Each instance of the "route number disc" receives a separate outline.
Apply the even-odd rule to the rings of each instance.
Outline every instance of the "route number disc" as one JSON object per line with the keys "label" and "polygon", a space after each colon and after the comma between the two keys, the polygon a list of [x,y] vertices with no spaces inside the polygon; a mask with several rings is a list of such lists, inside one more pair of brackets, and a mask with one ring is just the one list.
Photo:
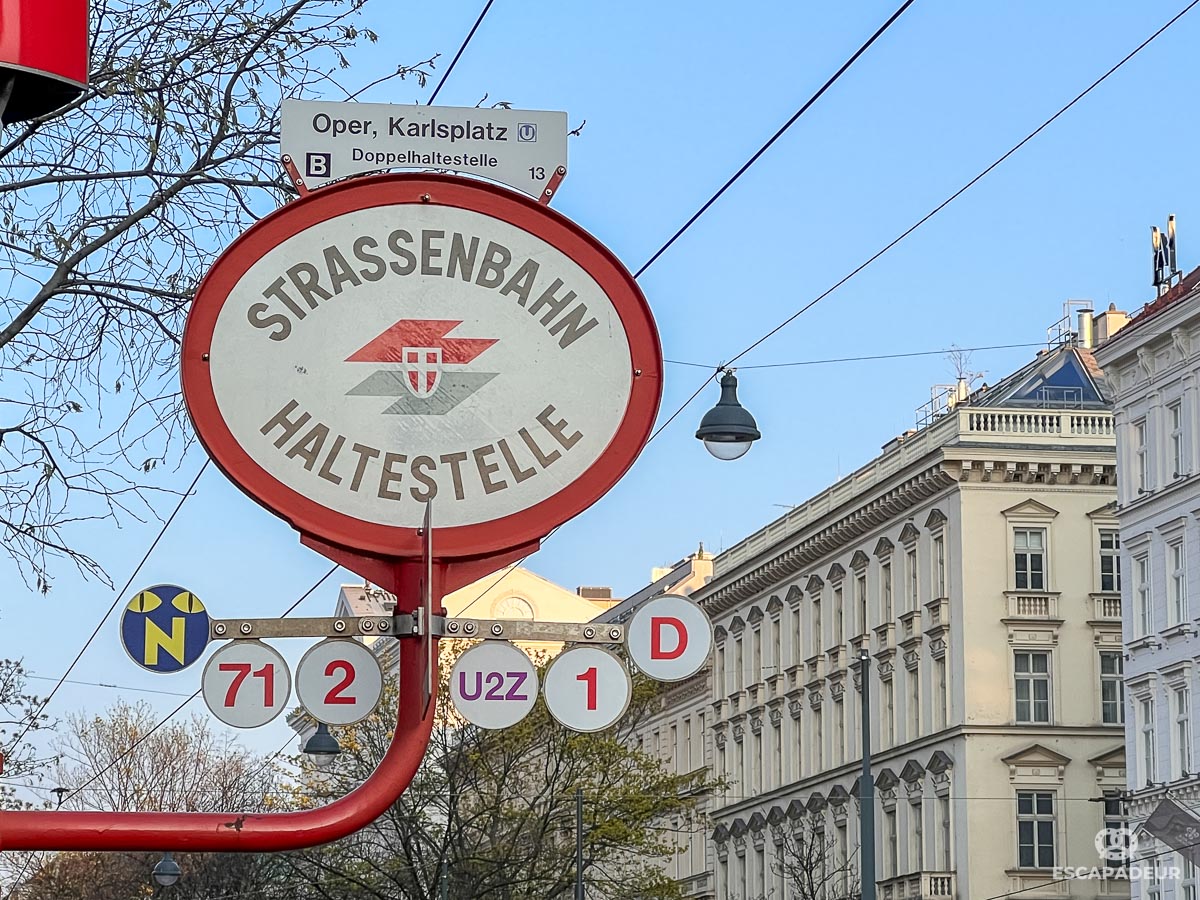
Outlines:
{"label": "route number disc", "polygon": [[278,652],[266,644],[251,640],[236,640],[221,648],[211,657],[203,672],[202,693],[209,709],[222,723],[239,728],[255,728],[269,723],[286,707],[291,692],[291,678],[286,662]]}
{"label": "route number disc", "polygon": [[631,659],[638,669],[649,677],[658,681],[671,682],[686,679],[701,669],[708,660],[713,641],[712,625],[707,615],[698,604],[681,596],[664,594],[648,601],[636,611],[627,627],[627,650]]}
{"label": "route number disc", "polygon": [[498,641],[486,641],[467,650],[458,658],[450,674],[450,692],[454,708],[469,722],[483,729],[499,729],[509,727],[522,720],[531,710],[536,700],[538,688],[537,674],[531,661],[525,653],[510,643]]}
{"label": "route number disc", "polygon": [[627,710],[632,694],[632,681],[624,664],[611,651],[591,646],[584,646],[571,649],[559,655],[546,672],[543,692],[547,707],[553,717],[569,729],[580,732],[600,731],[616,723]]}
{"label": "route number disc", "polygon": [[354,724],[367,717],[376,707],[382,695],[383,676],[378,660],[372,651],[356,640],[344,638],[330,638],[311,647],[300,660],[296,673],[296,691],[298,700],[308,713],[319,722],[339,726]]}

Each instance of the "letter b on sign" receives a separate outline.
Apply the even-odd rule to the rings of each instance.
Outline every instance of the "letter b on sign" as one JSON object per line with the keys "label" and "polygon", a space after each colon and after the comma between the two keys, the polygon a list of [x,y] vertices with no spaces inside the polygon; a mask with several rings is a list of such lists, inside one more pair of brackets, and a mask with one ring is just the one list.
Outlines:
{"label": "letter b on sign", "polygon": [[701,669],[709,657],[713,640],[712,627],[708,617],[698,605],[683,597],[664,594],[650,600],[636,610],[627,628],[627,645],[629,656],[638,668],[649,677],[662,681],[678,681],[689,677]]}

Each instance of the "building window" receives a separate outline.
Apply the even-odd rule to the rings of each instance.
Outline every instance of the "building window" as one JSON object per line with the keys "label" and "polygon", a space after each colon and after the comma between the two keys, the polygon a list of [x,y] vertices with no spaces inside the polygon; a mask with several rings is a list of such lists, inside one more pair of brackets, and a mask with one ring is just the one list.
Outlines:
{"label": "building window", "polygon": [[897,845],[898,841],[897,828],[897,815],[895,809],[884,811],[885,852],[884,865],[885,878],[895,877],[898,873],[898,866]]}
{"label": "building window", "polygon": [[1182,900],[1197,900],[1197,869],[1194,863],[1184,854],[1180,854],[1182,858],[1182,876],[1181,884],[1182,892],[1181,894]]}
{"label": "building window", "polygon": [[743,686],[743,647],[740,635],[734,642],[734,657],[733,661],[734,677],[734,691],[739,692]]}
{"label": "building window", "polygon": [[780,724],[774,724],[772,732],[773,774],[773,786],[778,787],[783,784],[783,772],[782,733]]}
{"label": "building window", "polygon": [[1138,493],[1144,493],[1148,488],[1148,455],[1146,442],[1147,428],[1145,420],[1134,423],[1133,428],[1135,458],[1136,486]]}
{"label": "building window", "polygon": [[727,681],[727,673],[725,669],[725,651],[724,644],[722,643],[717,646],[715,655],[714,668],[714,685],[720,698],[722,690],[727,696],[730,692]]}
{"label": "building window", "polygon": [[1014,533],[1015,573],[1015,587],[1019,590],[1045,590],[1045,529],[1016,529]]}
{"label": "building window", "polygon": [[1016,651],[1014,657],[1016,722],[1021,723],[1037,724],[1050,722],[1050,653],[1046,651]]}
{"label": "building window", "polygon": [[761,628],[757,626],[752,629],[751,641],[752,653],[751,658],[752,666],[750,672],[750,683],[753,684],[760,682],[763,678],[762,637]]}
{"label": "building window", "polygon": [[812,712],[813,732],[812,748],[813,764],[813,772],[820,772],[824,767],[823,740],[823,715],[820,707],[816,707]]}
{"label": "building window", "polygon": [[924,862],[923,804],[918,801],[910,804],[909,811],[909,817],[911,824],[911,834],[909,844],[909,863],[908,867],[910,872],[919,872],[923,870]]}
{"label": "building window", "polygon": [[[1119,832],[1126,835],[1125,840],[1126,847],[1130,846],[1128,834],[1125,830],[1127,826],[1127,821],[1122,810],[1122,801],[1117,797],[1106,796],[1103,802],[1104,818],[1104,828],[1109,830],[1110,834]],[[1108,861],[1104,864],[1118,866],[1125,865],[1129,858],[1126,854],[1125,861],[1113,860]]]}
{"label": "building window", "polygon": [[867,580],[866,573],[863,572],[856,575],[855,580],[855,590],[858,620],[857,621],[859,634],[863,634],[867,633]]}
{"label": "building window", "polygon": [[944,656],[934,661],[934,687],[935,691],[934,706],[934,730],[944,729],[947,725],[948,690],[947,677],[947,663]]}
{"label": "building window", "polygon": [[750,779],[754,792],[759,794],[763,789],[763,778],[764,766],[762,732],[752,732],[752,738],[750,744],[751,757],[749,762],[751,768]]}
{"label": "building window", "polygon": [[948,796],[937,797],[936,805],[937,815],[938,871],[952,871],[952,846],[951,841],[952,829],[950,800]]}
{"label": "building window", "polygon": [[1182,405],[1181,400],[1167,406],[1171,435],[1170,433],[1173,471],[1174,477],[1179,477],[1186,472]]}
{"label": "building window", "polygon": [[936,598],[944,598],[948,596],[947,589],[945,543],[943,535],[939,535],[934,538],[933,544],[934,550],[934,558]]}
{"label": "building window", "polygon": [[801,606],[798,602],[792,609],[792,622],[793,628],[792,645],[793,665],[799,665],[803,659],[802,630],[802,613]]}
{"label": "building window", "polygon": [[1135,578],[1134,593],[1135,608],[1133,621],[1135,632],[1135,637],[1143,637],[1153,632],[1153,611],[1150,593],[1150,568],[1148,555],[1144,554],[1134,559],[1134,574]]}
{"label": "building window", "polygon": [[1187,606],[1186,559],[1184,544],[1182,539],[1169,545],[1167,557],[1170,574],[1170,594],[1168,607],[1171,612],[1172,620],[1171,624],[1178,624],[1187,620],[1188,616]]}
{"label": "building window", "polygon": [[892,571],[891,562],[881,564],[880,570],[881,590],[881,619],[883,624],[891,622],[894,617]]}
{"label": "building window", "polygon": [[1123,655],[1121,651],[1100,651],[1100,663],[1102,721],[1106,724],[1123,724],[1125,699],[1123,673]]}
{"label": "building window", "polygon": [[[835,824],[835,857],[833,863],[838,876],[836,887],[839,892],[845,892],[848,873],[849,851],[847,828],[846,824]],[[786,894],[781,893],[780,898],[786,897]]]}
{"label": "building window", "polygon": [[1186,686],[1180,686],[1173,689],[1172,698],[1174,721],[1174,731],[1172,743],[1172,781],[1190,774],[1191,764],[1190,717],[1190,694]]}
{"label": "building window", "polygon": [[841,645],[844,641],[844,609],[843,588],[839,585],[833,589],[833,601],[834,605],[833,612],[834,619],[833,626],[833,646]]}
{"label": "building window", "polygon": [[1019,868],[1051,868],[1055,866],[1056,819],[1054,809],[1054,794],[1050,792],[1034,791],[1021,791],[1017,793],[1018,861]]}
{"label": "building window", "polygon": [[1156,741],[1153,702],[1152,698],[1143,698],[1139,703],[1139,726],[1141,738],[1139,745],[1139,771],[1142,777],[1142,781],[1147,784],[1156,780],[1157,774]]}
{"label": "building window", "polygon": [[906,582],[905,611],[910,612],[918,608],[918,575],[916,547],[907,549],[905,556],[905,570]]}
{"label": "building window", "polygon": [[834,742],[832,759],[834,766],[844,762],[845,746],[845,705],[843,699],[839,699],[834,702],[834,733],[833,738]]}
{"label": "building window", "polygon": [[883,747],[892,747],[895,743],[894,689],[893,681],[888,680],[881,683],[881,713],[883,720],[882,734],[883,734]]}
{"label": "building window", "polygon": [[1121,588],[1120,547],[1119,532],[1115,529],[1104,529],[1099,532],[1100,546],[1100,591],[1105,592],[1119,592]]}
{"label": "building window", "polygon": [[810,656],[818,656],[824,649],[822,645],[823,637],[821,602],[820,595],[813,596],[812,609],[812,617],[813,621],[812,626],[811,652]]}
{"label": "building window", "polygon": [[920,704],[921,703],[919,669],[915,668],[908,671],[908,695],[906,699],[907,715],[907,740],[913,740],[920,736]]}

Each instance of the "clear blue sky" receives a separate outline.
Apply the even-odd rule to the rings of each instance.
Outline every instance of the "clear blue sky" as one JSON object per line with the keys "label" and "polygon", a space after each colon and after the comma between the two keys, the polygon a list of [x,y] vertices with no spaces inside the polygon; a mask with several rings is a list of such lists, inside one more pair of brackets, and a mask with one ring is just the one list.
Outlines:
{"label": "clear blue sky", "polygon": [[[669,359],[714,364],[727,358],[817,295],[950,194],[1175,14],[1183,2],[918,2],[885,37],[642,278]],[[1040,341],[1069,297],[1132,310],[1151,298],[1148,228],[1178,214],[1181,268],[1200,262],[1200,201],[1190,148],[1200,142],[1200,126],[1183,105],[1200,90],[1194,48],[1200,36],[1198,9],[940,216],[746,359],[751,364]],[[484,94],[526,108],[561,109],[586,126],[570,147],[570,173],[554,206],[589,229],[635,270],[754,152],[892,11],[892,3],[574,3],[498,0],[438,99],[444,105],[474,105]],[[742,372],[742,401],[756,416],[765,438],[738,463],[717,463],[692,437],[697,419],[717,398],[713,386],[650,447],[624,481],[591,510],[562,529],[528,565],[563,585],[608,584],[621,596],[645,584],[651,567],[679,559],[702,541],[713,550],[732,544],[871,458],[888,439],[914,425],[913,411],[955,373],[943,356]],[[170,580],[192,588],[216,615],[275,615],[308,588],[329,565],[210,468],[134,586]],[[46,599],[26,591],[12,571],[0,607],[0,655],[23,656],[36,675],[58,676],[113,598],[111,592],[62,568]],[[440,51],[444,67],[480,10],[481,1],[416,4],[370,0],[362,17],[383,39],[353,58],[355,84]],[[199,686],[199,666],[169,677],[141,674],[119,648],[115,617],[71,677],[188,694]],[[77,534],[120,584],[143,553],[157,527],[131,523]],[[67,685],[49,711],[99,710],[116,698],[112,690]],[[663,411],[670,413],[698,386],[704,371],[669,365]],[[971,365],[993,381],[1028,359],[1033,349],[975,353]],[[430,91],[410,81],[377,88],[363,100],[423,102]],[[255,747],[274,751],[289,733],[281,720],[246,737]],[[335,578],[300,610],[327,615],[335,596]],[[197,450],[182,461],[177,484],[185,486],[203,460]],[[165,712],[181,698],[143,695]]]}

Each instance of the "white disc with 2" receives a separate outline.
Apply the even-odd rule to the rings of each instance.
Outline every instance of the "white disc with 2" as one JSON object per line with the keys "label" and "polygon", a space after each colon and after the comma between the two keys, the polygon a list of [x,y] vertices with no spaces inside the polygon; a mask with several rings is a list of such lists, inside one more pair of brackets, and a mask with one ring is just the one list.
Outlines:
{"label": "white disc with 2", "polygon": [[383,676],[378,660],[374,653],[360,642],[346,638],[329,638],[311,647],[302,658],[296,671],[296,692],[301,705],[319,722],[331,725],[349,725],[365,719],[376,707],[382,695]]}

